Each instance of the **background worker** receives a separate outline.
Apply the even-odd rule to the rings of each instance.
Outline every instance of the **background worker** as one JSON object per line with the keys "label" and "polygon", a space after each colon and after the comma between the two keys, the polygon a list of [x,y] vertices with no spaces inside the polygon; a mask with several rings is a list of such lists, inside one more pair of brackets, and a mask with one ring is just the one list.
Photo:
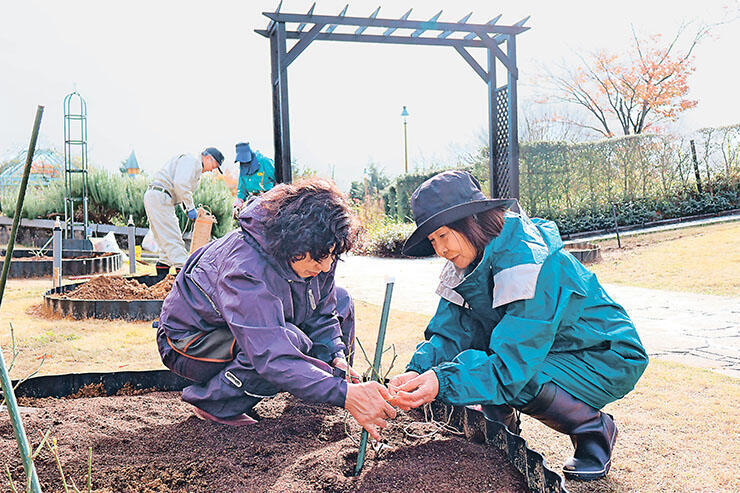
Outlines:
{"label": "background worker", "polygon": [[344,376],[359,377],[351,368],[354,340],[354,307],[347,291],[335,286],[334,275],[338,258],[351,249],[356,233],[353,216],[346,200],[333,183],[318,178],[296,184],[282,184],[246,204],[239,217],[239,229],[196,250],[189,258],[162,307],[157,338],[162,362],[174,372],[194,382],[181,393],[183,400],[193,405],[193,411],[199,418],[233,426],[255,423],[249,413],[257,403],[280,392],[288,392],[304,400],[326,403],[345,408],[374,438],[396,412],[386,399],[391,398],[387,389],[376,382],[349,383]]}
{"label": "background worker", "polygon": [[161,279],[167,276],[172,266],[178,271],[186,262],[188,255],[175,211],[175,205],[181,204],[190,220],[195,221],[198,215],[193,199],[193,195],[198,186],[202,174],[216,169],[222,172],[220,167],[224,159],[222,153],[213,146],[204,150],[199,157],[187,154],[183,154],[173,158],[155,174],[144,195],[144,204],[149,226],[160,253],[156,266],[157,276]]}
{"label": "background worker", "polygon": [[249,143],[236,143],[236,157],[235,162],[239,162],[239,175],[237,195],[233,205],[235,218],[248,197],[260,194],[273,188],[276,183],[274,162],[270,159],[259,152],[253,151],[250,147]]}
{"label": "background worker", "polygon": [[447,259],[437,291],[441,298],[437,311],[424,332],[426,341],[418,346],[404,374],[391,379],[391,392],[398,391],[392,402],[405,410],[438,399],[454,405],[480,405],[486,418],[503,423],[514,433],[520,432],[516,408],[560,432],[569,435],[575,447],[574,457],[565,462],[563,470],[568,479],[591,480],[607,475],[618,430],[611,415],[599,411],[603,406],[631,392],[649,362],[634,326],[622,307],[611,299],[591,272],[565,250],[556,225],[551,221],[529,218],[523,213],[505,212],[515,200],[487,199],[470,172],[447,171],[430,178],[414,191],[411,201],[417,228],[404,245],[404,255],[416,256],[435,254]]}

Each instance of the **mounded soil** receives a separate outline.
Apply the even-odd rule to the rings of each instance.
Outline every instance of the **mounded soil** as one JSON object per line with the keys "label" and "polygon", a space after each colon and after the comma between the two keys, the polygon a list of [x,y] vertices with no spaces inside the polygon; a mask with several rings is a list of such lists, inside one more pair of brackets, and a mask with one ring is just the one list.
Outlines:
{"label": "mounded soil", "polygon": [[172,288],[175,278],[170,275],[152,286],[148,286],[133,279],[120,276],[109,276],[101,275],[93,278],[71,291],[60,296],[65,299],[104,300],[161,300],[165,298]]}
{"label": "mounded soil", "polygon": [[[365,465],[359,477],[352,476],[357,457],[360,428],[342,409],[325,405],[307,403],[286,394],[262,402],[255,409],[261,420],[254,425],[236,428],[199,420],[193,414],[189,405],[181,401],[179,392],[156,392],[140,394],[123,391],[123,395],[69,399],[21,399],[22,413],[27,435],[35,446],[49,429],[57,442],[61,464],[68,483],[72,480],[83,491],[87,480],[88,447],[92,447],[92,485],[95,492],[319,492],[460,491],[528,492],[522,477],[499,450],[447,433],[424,438],[412,438],[405,430],[419,434],[430,429],[420,414],[400,414],[383,433],[386,448],[378,454],[368,445]],[[0,453],[2,470],[8,464],[20,492],[24,475],[8,414],[3,412],[0,416]],[[43,491],[64,491],[54,456],[46,449],[35,459]],[[100,394],[101,390],[93,387],[80,392],[79,396]],[[6,478],[0,484],[7,488],[9,484]]]}

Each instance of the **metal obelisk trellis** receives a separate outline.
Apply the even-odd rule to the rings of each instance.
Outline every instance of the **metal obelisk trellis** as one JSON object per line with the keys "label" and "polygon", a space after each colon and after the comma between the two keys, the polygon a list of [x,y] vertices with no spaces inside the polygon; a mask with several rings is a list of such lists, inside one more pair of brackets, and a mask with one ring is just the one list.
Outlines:
{"label": "metal obelisk trellis", "polygon": [[[64,145],[65,167],[64,175],[65,183],[65,233],[67,238],[73,239],[75,230],[75,202],[79,203],[82,210],[80,227],[83,239],[88,239],[88,164],[87,141],[87,113],[86,102],[78,92],[74,91],[66,96],[64,100]],[[76,184],[79,184],[79,195],[76,194]]]}
{"label": "metal obelisk trellis", "polygon": [[[291,182],[291,164],[287,68],[314,40],[324,40],[411,45],[444,46],[453,47],[483,80],[487,86],[489,109],[489,170],[492,196],[519,198],[519,156],[517,122],[517,94],[516,35],[528,30],[524,25],[529,17],[511,25],[498,25],[500,15],[483,24],[467,23],[472,13],[465,16],[457,22],[439,22],[441,11],[428,20],[410,20],[411,9],[399,19],[378,18],[379,7],[368,17],[347,17],[347,6],[336,16],[314,15],[315,3],[306,14],[281,13],[279,4],[275,12],[262,13],[271,20],[267,29],[255,32],[270,39],[276,177],[278,182]],[[468,48],[484,48],[487,52],[487,71],[482,67],[470,53]],[[507,85],[497,87],[496,66],[500,63],[507,70]],[[286,49],[288,38],[297,40],[290,50]],[[286,25],[296,26],[289,30]],[[505,44],[505,51],[499,46]]]}

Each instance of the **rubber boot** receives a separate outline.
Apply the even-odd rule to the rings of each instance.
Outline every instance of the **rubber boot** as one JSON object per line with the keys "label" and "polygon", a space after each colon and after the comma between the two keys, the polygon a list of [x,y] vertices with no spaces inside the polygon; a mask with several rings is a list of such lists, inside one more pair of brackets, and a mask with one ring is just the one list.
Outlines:
{"label": "rubber boot", "polygon": [[546,383],[536,397],[522,409],[524,413],[533,417],[556,431],[569,435],[575,448],[574,456],[565,462],[563,469],[566,479],[586,481],[602,478],[608,473],[611,462],[611,455],[618,431],[611,415],[601,412],[572,396],[555,384]]}
{"label": "rubber boot", "polygon": [[502,405],[482,405],[481,410],[488,421],[495,421],[501,423],[512,433],[517,435],[521,432],[520,424],[520,420],[514,408],[506,404]]}
{"label": "rubber boot", "polygon": [[158,282],[162,280],[168,275],[170,270],[170,266],[166,264],[159,262],[157,262],[155,267],[156,269],[156,281]]}

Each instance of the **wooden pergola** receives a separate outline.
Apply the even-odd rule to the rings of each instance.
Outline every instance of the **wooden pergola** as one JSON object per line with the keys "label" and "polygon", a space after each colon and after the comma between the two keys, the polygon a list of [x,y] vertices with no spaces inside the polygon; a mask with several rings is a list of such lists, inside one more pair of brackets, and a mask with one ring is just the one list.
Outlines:
{"label": "wooden pergola", "polygon": [[[281,3],[275,11],[262,13],[270,20],[267,29],[255,31],[270,40],[276,177],[278,182],[291,182],[291,162],[288,93],[288,66],[315,40],[434,46],[445,46],[454,48],[486,84],[488,97],[490,195],[496,197],[519,197],[519,156],[517,122],[517,94],[516,35],[528,30],[524,25],[529,17],[511,25],[499,25],[500,14],[484,24],[467,23],[472,13],[455,22],[440,22],[441,11],[427,20],[410,20],[411,9],[398,19],[378,18],[380,7],[368,17],[346,17],[347,6],[337,15],[314,15],[315,2],[306,14],[280,12]],[[487,53],[487,68],[483,68],[470,53],[469,48],[484,48]],[[498,88],[496,84],[496,71],[499,64],[506,68],[507,84]],[[287,39],[297,40],[288,51]]]}

